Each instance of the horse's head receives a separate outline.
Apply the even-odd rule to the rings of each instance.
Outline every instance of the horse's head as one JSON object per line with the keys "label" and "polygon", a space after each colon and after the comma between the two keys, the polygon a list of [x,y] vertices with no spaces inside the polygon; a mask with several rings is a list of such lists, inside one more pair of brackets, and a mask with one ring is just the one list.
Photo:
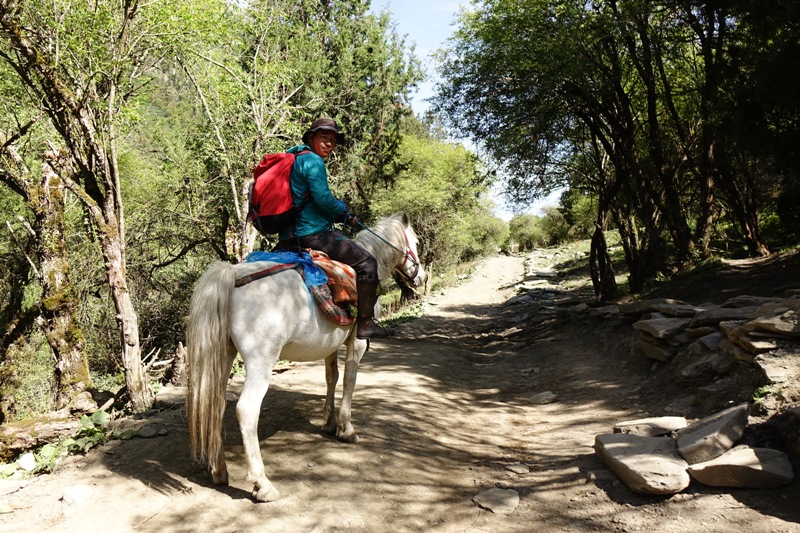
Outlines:
{"label": "horse's head", "polygon": [[423,284],[426,278],[426,274],[422,265],[419,259],[417,249],[418,239],[411,225],[410,220],[407,214],[403,213],[400,215],[402,224],[405,243],[404,255],[402,260],[396,269],[412,287],[417,287]]}
{"label": "horse's head", "polygon": [[411,225],[408,215],[404,213],[398,213],[382,219],[372,228],[366,228],[355,237],[355,241],[366,248],[378,261],[380,279],[387,279],[395,270],[412,287],[417,287],[423,284],[426,278],[426,274],[419,259],[417,249],[418,239]]}

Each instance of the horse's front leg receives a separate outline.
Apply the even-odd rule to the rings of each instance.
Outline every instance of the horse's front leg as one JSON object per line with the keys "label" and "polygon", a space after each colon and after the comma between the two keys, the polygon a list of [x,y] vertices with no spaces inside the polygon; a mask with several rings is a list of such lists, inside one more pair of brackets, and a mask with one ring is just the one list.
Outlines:
{"label": "horse's front leg", "polygon": [[351,423],[351,409],[352,397],[355,387],[358,369],[361,358],[365,352],[367,347],[367,341],[357,339],[353,335],[347,345],[343,383],[343,391],[337,423],[337,429],[336,433],[338,438],[345,442],[354,443],[358,442],[358,437]]}
{"label": "horse's front leg", "polygon": [[253,483],[253,497],[258,501],[270,502],[279,498],[279,493],[266,476],[257,433],[259,414],[262,402],[268,388],[271,371],[271,366],[266,371],[262,368],[249,368],[246,363],[246,377],[241,396],[237,402],[236,411],[242,435],[247,464],[247,481]]}
{"label": "horse's front leg", "polygon": [[335,392],[339,377],[338,364],[338,350],[325,358],[325,366],[327,390],[326,398],[323,410],[323,431],[329,434],[336,434],[337,429],[337,425],[335,409]]}

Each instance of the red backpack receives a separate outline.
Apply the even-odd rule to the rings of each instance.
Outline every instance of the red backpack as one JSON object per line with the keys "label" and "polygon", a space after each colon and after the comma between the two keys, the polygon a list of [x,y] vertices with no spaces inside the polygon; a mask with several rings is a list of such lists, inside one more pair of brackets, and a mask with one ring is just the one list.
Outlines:
{"label": "red backpack", "polygon": [[271,235],[279,232],[290,224],[294,223],[309,200],[309,195],[297,206],[293,206],[293,201],[290,184],[290,174],[297,155],[308,153],[307,149],[296,154],[286,152],[267,154],[253,170],[254,180],[248,196],[249,206],[247,220],[253,222],[255,228],[264,235]]}

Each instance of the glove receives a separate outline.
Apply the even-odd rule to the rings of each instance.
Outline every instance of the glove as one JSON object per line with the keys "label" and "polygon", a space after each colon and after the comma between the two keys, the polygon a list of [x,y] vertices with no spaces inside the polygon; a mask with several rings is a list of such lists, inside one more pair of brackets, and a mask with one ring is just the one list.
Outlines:
{"label": "glove", "polygon": [[358,227],[359,226],[359,222],[357,216],[354,214],[349,212],[345,214],[344,220],[344,224],[354,227]]}
{"label": "glove", "polygon": [[337,203],[343,213],[346,213],[347,211],[347,207],[346,203],[342,200],[336,200]]}

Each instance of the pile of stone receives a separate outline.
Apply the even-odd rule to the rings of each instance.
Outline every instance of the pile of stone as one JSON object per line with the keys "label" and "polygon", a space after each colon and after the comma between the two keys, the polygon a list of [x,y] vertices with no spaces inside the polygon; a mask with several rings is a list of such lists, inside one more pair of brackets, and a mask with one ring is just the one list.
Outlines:
{"label": "pile of stone", "polygon": [[758,365],[763,371],[769,383],[778,384],[797,379],[800,375],[800,315],[800,298],[793,297],[775,298],[743,296],[731,299],[720,305],[711,304],[693,305],[681,301],[665,299],[647,300],[617,306],[619,315],[635,320],[633,327],[640,332],[638,348],[645,357],[664,362],[671,361],[680,351],[687,351],[692,357],[692,365],[709,367],[720,374],[727,372],[736,361]]}
{"label": "pile of stone", "polygon": [[687,488],[693,480],[708,486],[721,487],[770,488],[790,483],[795,476],[787,454],[773,449],[734,445],[743,437],[750,409],[747,404],[741,404],[690,424],[683,417],[661,417],[624,422],[616,425],[613,433],[598,435],[595,440],[595,452],[632,491],[645,494],[676,494]]}

